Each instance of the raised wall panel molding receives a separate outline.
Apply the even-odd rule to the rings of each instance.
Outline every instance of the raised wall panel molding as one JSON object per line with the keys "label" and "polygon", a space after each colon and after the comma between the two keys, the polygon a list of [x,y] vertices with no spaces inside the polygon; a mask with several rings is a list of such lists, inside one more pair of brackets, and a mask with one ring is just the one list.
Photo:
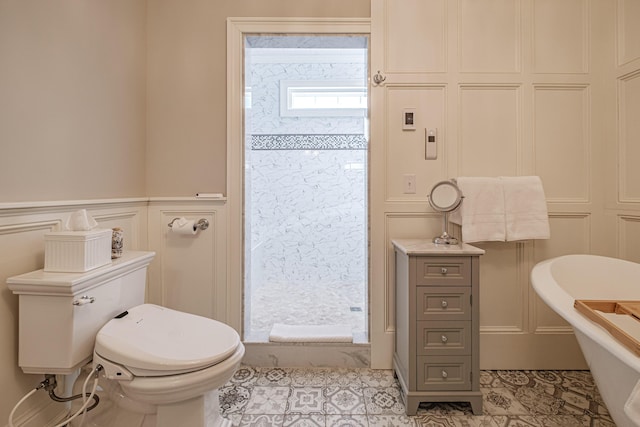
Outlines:
{"label": "raised wall panel molding", "polygon": [[[443,84],[390,84],[385,86],[385,117],[384,121],[385,136],[383,140],[384,150],[385,203],[428,203],[427,195],[433,184],[444,179],[448,179],[446,163],[447,157],[447,131],[446,127],[447,101],[447,86]],[[425,128],[437,128],[437,160],[425,160]],[[407,108],[415,109],[415,130],[404,130],[402,124],[402,113]],[[414,194],[404,194],[404,174],[416,175],[416,187]]]}
{"label": "raised wall panel molding", "polygon": [[[548,202],[569,203],[589,203],[591,199],[591,88],[589,84],[533,84],[533,137],[535,174],[540,176],[545,186],[545,195]],[[564,114],[557,114],[560,110]]]}
{"label": "raised wall panel molding", "polygon": [[640,203],[640,170],[637,166],[637,160],[640,156],[640,123],[637,114],[640,109],[640,69],[618,78],[618,171],[619,203]]}
{"label": "raised wall panel molding", "polygon": [[385,0],[384,5],[384,67],[384,73],[408,73],[412,74],[429,73],[443,73],[447,71],[447,0]]}
{"label": "raised wall panel molding", "polygon": [[460,71],[476,73],[520,73],[522,66],[522,35],[521,0],[487,0],[480,2],[473,0],[458,0],[458,62]]}
{"label": "raised wall panel molding", "polygon": [[532,51],[533,73],[582,74],[589,73],[590,37],[590,9],[588,0],[534,0],[532,18]]}
{"label": "raised wall panel molding", "polygon": [[511,176],[518,175],[521,168],[522,138],[522,117],[521,84],[460,84],[458,98],[458,166],[459,176]]}
{"label": "raised wall panel molding", "polygon": [[528,308],[528,282],[529,264],[527,260],[528,248],[526,242],[486,242],[471,244],[487,251],[480,259],[480,327],[482,333],[501,334],[527,333]]}
{"label": "raised wall panel molding", "polygon": [[52,231],[55,227],[59,226],[62,222],[61,220],[51,220],[49,221],[38,221],[26,223],[14,224],[0,225],[0,235],[5,234],[18,234],[24,232],[43,230]]}
{"label": "raised wall panel molding", "polygon": [[146,216],[146,212],[142,213],[139,209],[135,211],[117,212],[95,215],[94,218],[99,224],[100,228],[111,228],[118,227],[123,229],[125,233],[124,238],[124,244],[125,250],[137,250],[146,249],[146,241],[142,241],[139,221],[137,217]]}
{"label": "raised wall panel molding", "polygon": [[616,22],[617,32],[617,62],[618,66],[622,66],[640,58],[640,27],[637,20],[640,18],[640,3],[636,0],[617,0],[617,18]]}
{"label": "raised wall panel molding", "polygon": [[31,215],[42,212],[46,213],[59,212],[71,212],[75,210],[85,208],[98,209],[103,208],[131,206],[132,205],[146,206],[149,198],[143,198],[102,199],[84,200],[71,200],[49,201],[18,202],[12,203],[0,203],[0,217],[7,216],[18,215],[24,213]]}
{"label": "raised wall panel molding", "polygon": [[534,333],[537,334],[573,334],[573,329],[570,325],[565,327],[561,326],[553,327],[540,326],[536,327]]}
{"label": "raised wall panel molding", "polygon": [[[558,212],[550,212],[549,217],[551,232],[551,240],[536,240],[533,244],[531,264],[531,268],[541,261],[563,255],[578,253],[591,253],[591,214],[587,212],[572,213]],[[543,302],[532,287],[530,287],[530,318],[531,332],[535,334],[549,335],[558,334],[571,334],[572,330],[570,325]]]}
{"label": "raised wall panel molding", "polygon": [[[158,201],[149,208],[149,249],[156,251],[156,258],[149,271],[150,275],[148,299],[152,302],[176,309],[229,323],[227,318],[228,314],[228,303],[226,239],[226,207],[224,201],[202,200],[193,200],[189,203],[183,200],[167,201],[162,202]],[[174,233],[168,225],[175,218],[185,217],[196,222],[203,218],[209,222],[209,227],[205,230],[199,230],[192,235]]]}
{"label": "raised wall panel molding", "polygon": [[640,263],[640,248],[638,244],[640,240],[640,214],[638,215],[618,215],[617,219],[618,239],[618,257],[635,262]]}

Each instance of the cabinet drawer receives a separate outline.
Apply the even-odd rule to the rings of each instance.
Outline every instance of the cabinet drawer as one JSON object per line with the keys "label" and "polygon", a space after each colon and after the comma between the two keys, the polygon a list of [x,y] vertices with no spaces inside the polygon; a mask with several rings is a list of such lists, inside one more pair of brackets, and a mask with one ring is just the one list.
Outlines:
{"label": "cabinet drawer", "polygon": [[450,391],[471,390],[471,376],[470,372],[471,362],[471,356],[419,356],[417,359],[417,390],[428,391]]}
{"label": "cabinet drawer", "polygon": [[468,257],[420,257],[416,259],[416,286],[441,286],[445,285],[458,286],[471,286],[471,259]]}
{"label": "cabinet drawer", "polygon": [[471,287],[416,287],[416,320],[471,320],[471,303],[470,299],[471,291]]}
{"label": "cabinet drawer", "polygon": [[419,321],[416,326],[416,351],[417,355],[471,355],[471,321],[431,321],[433,322]]}

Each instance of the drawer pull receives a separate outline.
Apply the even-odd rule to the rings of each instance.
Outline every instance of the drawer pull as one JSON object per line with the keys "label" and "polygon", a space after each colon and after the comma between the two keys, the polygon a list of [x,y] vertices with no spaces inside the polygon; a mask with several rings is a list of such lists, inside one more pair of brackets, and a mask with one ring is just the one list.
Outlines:
{"label": "drawer pull", "polygon": [[448,377],[448,373],[444,370],[442,370],[441,374],[442,378],[446,378],[445,379]]}
{"label": "drawer pull", "polygon": [[446,335],[442,335],[441,338],[442,343],[447,343],[448,341],[448,339]]}
{"label": "drawer pull", "polygon": [[448,302],[446,300],[442,300],[441,303],[441,307],[443,308],[447,308],[448,306]]}
{"label": "drawer pull", "polygon": [[448,271],[447,268],[443,267],[441,269],[441,273],[444,275],[446,275]]}

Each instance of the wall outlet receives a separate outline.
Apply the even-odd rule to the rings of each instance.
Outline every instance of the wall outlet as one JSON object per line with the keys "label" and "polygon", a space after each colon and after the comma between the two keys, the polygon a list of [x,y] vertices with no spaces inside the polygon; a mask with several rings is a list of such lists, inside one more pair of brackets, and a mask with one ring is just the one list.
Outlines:
{"label": "wall outlet", "polygon": [[416,192],[416,175],[414,174],[405,174],[404,177],[404,193],[407,194],[415,194]]}

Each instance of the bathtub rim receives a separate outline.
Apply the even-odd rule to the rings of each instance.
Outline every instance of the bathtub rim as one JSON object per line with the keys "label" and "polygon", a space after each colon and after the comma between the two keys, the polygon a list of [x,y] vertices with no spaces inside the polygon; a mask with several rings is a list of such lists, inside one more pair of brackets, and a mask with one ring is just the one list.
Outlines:
{"label": "bathtub rim", "polygon": [[[635,371],[640,372],[640,357],[617,340],[604,328],[591,320],[574,308],[574,299],[555,279],[552,272],[552,267],[554,263],[569,259],[582,258],[592,266],[595,262],[601,265],[608,263],[624,263],[636,265],[640,274],[640,264],[617,258],[587,254],[572,254],[552,258],[539,262],[533,267],[530,277],[532,285],[537,295],[555,312],[567,321],[573,328],[578,330],[601,346]],[[590,366],[589,357],[585,358]]]}

